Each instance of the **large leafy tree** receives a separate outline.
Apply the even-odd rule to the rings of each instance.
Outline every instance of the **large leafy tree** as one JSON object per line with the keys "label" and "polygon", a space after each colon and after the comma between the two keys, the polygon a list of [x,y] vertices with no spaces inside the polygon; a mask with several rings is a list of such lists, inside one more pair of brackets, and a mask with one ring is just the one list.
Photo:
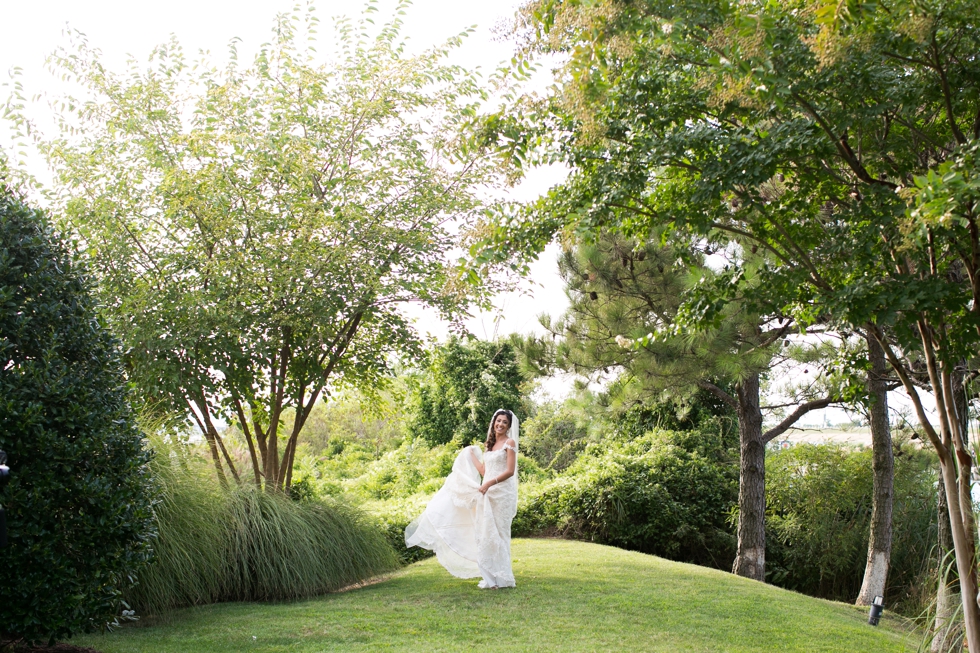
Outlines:
{"label": "large leafy tree", "polygon": [[[570,55],[556,119],[561,146],[577,167],[572,181],[588,199],[564,211],[580,226],[610,225],[634,234],[665,226],[768,251],[773,262],[757,292],[767,292],[803,323],[828,320],[857,329],[876,341],[915,404],[921,425],[939,455],[950,514],[970,646],[980,651],[970,478],[973,462],[957,420],[953,382],[978,345],[980,233],[976,223],[976,141],[980,136],[980,34],[974,2],[729,2],[725,1],[580,3],[545,0],[528,4],[525,14],[532,43]],[[920,361],[939,416],[939,429],[930,422],[914,373]],[[540,119],[507,134],[540,133]],[[508,144],[519,153],[535,140],[512,139]],[[532,237],[550,231],[539,223],[525,232]],[[551,229],[568,221],[551,219]]]}
{"label": "large leafy tree", "polygon": [[[421,354],[420,338],[400,307],[415,302],[449,319],[457,318],[471,298],[472,284],[460,283],[449,254],[482,205],[475,192],[495,183],[491,162],[464,141],[465,126],[484,96],[472,75],[444,60],[459,38],[414,56],[405,55],[398,18],[375,29],[366,16],[359,23],[339,22],[333,59],[322,65],[314,48],[317,22],[310,11],[278,17],[272,43],[261,48],[251,65],[239,64],[233,48],[226,68],[188,62],[176,41],[154,49],[148,68],[134,63],[125,74],[112,74],[81,37],[75,49],[55,54],[53,68],[82,87],[81,95],[67,99],[60,117],[61,136],[39,143],[56,173],[59,216],[79,234],[98,278],[110,323],[126,344],[131,377],[146,400],[189,416],[206,438],[218,475],[250,478],[270,489],[289,489],[296,445],[314,404],[334,387],[378,384],[396,357]],[[234,421],[247,442],[251,470],[238,470],[219,432],[221,420]]]}
{"label": "large leafy tree", "polygon": [[0,158],[0,421],[0,448],[9,454],[11,480],[0,496],[7,515],[8,545],[0,550],[4,579],[0,586],[0,640],[48,641],[102,628],[121,614],[123,591],[129,589],[149,561],[154,493],[147,465],[150,455],[129,406],[130,394],[123,373],[119,344],[100,321],[90,277],[69,244],[54,232],[44,214],[30,208],[6,186]]}

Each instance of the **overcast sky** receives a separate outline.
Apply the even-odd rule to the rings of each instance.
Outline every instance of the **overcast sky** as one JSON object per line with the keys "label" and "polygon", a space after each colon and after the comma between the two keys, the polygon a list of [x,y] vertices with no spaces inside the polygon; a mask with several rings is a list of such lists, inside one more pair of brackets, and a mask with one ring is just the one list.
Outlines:
{"label": "overcast sky", "polygon": [[[169,0],[165,2],[134,2],[130,0],[35,0],[31,2],[0,0],[0,74],[5,82],[14,66],[21,69],[20,80],[28,97],[40,93],[57,93],[59,82],[45,69],[45,58],[60,45],[66,44],[65,27],[85,33],[91,45],[102,50],[106,64],[121,71],[130,55],[138,61],[145,60],[153,46],[167,41],[173,33],[191,58],[200,50],[209,51],[217,62],[224,57],[231,39],[241,39],[238,49],[242,59],[248,61],[261,44],[270,40],[274,17],[295,7],[294,0]],[[446,0],[418,0],[406,11],[404,31],[411,48],[424,49],[472,27],[476,29],[453,55],[453,60],[472,69],[479,67],[487,75],[512,56],[512,44],[495,34],[494,27],[506,24],[519,3],[513,0],[498,2],[465,2]],[[555,263],[555,251],[552,247],[532,269],[531,278],[521,283],[521,290],[498,297],[497,312],[476,314],[468,323],[468,329],[481,338],[536,329],[539,313],[560,314],[567,306]],[[314,4],[323,25],[320,36],[329,38],[331,17],[340,15],[359,16],[364,3],[321,0]],[[537,172],[511,194],[516,199],[530,199],[562,179],[561,171],[547,170]],[[444,324],[419,314],[419,329],[441,338],[447,333]],[[374,21],[381,22],[390,17],[395,2],[383,0]]]}

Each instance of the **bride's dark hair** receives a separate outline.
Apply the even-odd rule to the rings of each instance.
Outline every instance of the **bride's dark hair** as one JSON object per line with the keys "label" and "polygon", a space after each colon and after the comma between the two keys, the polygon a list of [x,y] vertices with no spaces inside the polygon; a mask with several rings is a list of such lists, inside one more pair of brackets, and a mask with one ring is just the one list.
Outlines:
{"label": "bride's dark hair", "polygon": [[502,414],[506,415],[508,420],[508,429],[513,423],[513,415],[510,410],[502,409],[498,409],[491,419],[487,437],[485,444],[486,451],[491,451],[495,445],[496,441],[496,435],[494,429],[494,425],[498,416]]}

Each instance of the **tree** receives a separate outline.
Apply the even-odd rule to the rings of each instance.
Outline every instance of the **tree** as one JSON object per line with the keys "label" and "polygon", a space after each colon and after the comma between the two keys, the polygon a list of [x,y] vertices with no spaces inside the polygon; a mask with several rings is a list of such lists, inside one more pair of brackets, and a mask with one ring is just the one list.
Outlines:
{"label": "tree", "polygon": [[436,347],[430,352],[427,366],[414,393],[408,430],[409,436],[423,439],[431,445],[444,444],[454,440],[462,445],[484,442],[488,426],[495,411],[502,408],[517,412],[521,418],[524,406],[523,386],[527,379],[519,368],[514,345],[506,341],[493,342],[474,340],[466,342],[454,337],[444,344]]}
{"label": "tree", "polygon": [[[420,338],[399,307],[416,302],[451,320],[460,317],[475,288],[457,276],[450,251],[482,206],[475,189],[495,183],[491,161],[465,142],[465,127],[484,95],[472,76],[444,60],[459,38],[415,56],[405,57],[396,18],[370,37],[366,15],[359,24],[338,23],[336,58],[324,66],[314,60],[315,17],[311,10],[277,18],[274,43],[262,47],[251,66],[241,68],[232,44],[229,65],[221,71],[204,63],[189,64],[176,41],[154,49],[147,69],[133,63],[125,75],[112,74],[81,36],[75,51],[58,52],[53,67],[81,86],[87,95],[66,99],[59,138],[39,142],[56,173],[60,218],[78,232],[97,276],[109,321],[126,344],[130,375],[145,401],[187,415],[206,438],[217,474],[239,479],[249,471],[236,469],[217,427],[219,418],[236,423],[248,446],[252,480],[270,490],[288,490],[297,443],[315,402],[336,387],[380,384],[396,357],[421,355]],[[289,427],[282,420],[288,408],[296,415]]]}
{"label": "tree", "polygon": [[[699,391],[711,393],[737,415],[740,446],[738,550],[733,568],[736,573],[761,580],[765,579],[765,445],[788,430],[809,411],[829,406],[841,397],[838,379],[827,377],[792,394],[778,409],[792,409],[768,430],[763,428],[764,416],[777,412],[761,403],[761,381],[795,349],[783,345],[796,326],[774,306],[766,307],[754,302],[751,283],[723,303],[714,298],[692,308],[703,312],[706,326],[695,331],[677,328],[688,295],[712,287],[716,295],[726,295],[737,280],[728,268],[716,273],[703,263],[704,254],[691,244],[658,246],[648,242],[645,246],[609,234],[565,252],[559,265],[570,299],[570,308],[564,317],[548,327],[561,339],[555,351],[558,366],[582,374],[623,370],[614,387],[621,400],[655,402],[665,397],[684,400]],[[820,363],[810,350],[811,363]]]}
{"label": "tree", "polygon": [[866,373],[868,413],[872,442],[872,472],[873,480],[871,524],[869,531],[868,552],[864,576],[856,601],[860,605],[871,605],[877,596],[884,597],[890,563],[892,543],[892,515],[894,500],[894,458],[888,411],[888,371],[884,353],[876,338],[866,332],[865,339],[867,344],[869,368]]}
{"label": "tree", "polygon": [[[560,126],[559,142],[581,172],[574,182],[590,189],[591,203],[567,213],[580,226],[610,225],[634,234],[665,226],[768,251],[776,262],[758,287],[778,298],[802,324],[826,320],[875,338],[914,403],[921,426],[939,454],[963,592],[963,607],[971,650],[980,650],[980,634],[969,476],[974,463],[958,427],[952,393],[957,369],[976,351],[980,321],[977,268],[980,234],[975,221],[976,138],[980,138],[980,72],[975,54],[980,44],[975,8],[971,2],[791,3],[655,2],[637,8],[612,0],[599,6],[543,0],[525,8],[533,44],[570,53],[561,116],[549,124]],[[941,418],[938,430],[930,423],[917,386],[919,362]],[[506,145],[519,153],[532,146],[545,123],[525,112],[528,140],[512,139]],[[541,226],[526,229],[535,244]]]}
{"label": "tree", "polygon": [[148,562],[154,527],[151,508],[155,495],[147,469],[150,454],[134,421],[117,343],[97,317],[97,308],[87,272],[65,242],[50,229],[46,217],[29,207],[5,185],[0,168],[0,378],[0,448],[9,454],[12,480],[0,498],[7,511],[8,546],[0,550],[4,579],[0,586],[0,639],[53,640],[102,628],[120,616],[122,592],[130,587]]}

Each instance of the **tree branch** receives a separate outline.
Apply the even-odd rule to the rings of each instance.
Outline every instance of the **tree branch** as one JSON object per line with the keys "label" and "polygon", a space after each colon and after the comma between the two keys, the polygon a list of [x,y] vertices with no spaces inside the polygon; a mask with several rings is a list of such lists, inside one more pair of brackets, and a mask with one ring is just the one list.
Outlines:
{"label": "tree branch", "polygon": [[840,137],[836,136],[830,125],[817,111],[814,107],[797,93],[792,93],[792,97],[796,100],[821,128],[831,140],[841,157],[858,178],[865,183],[883,185],[892,189],[898,187],[894,183],[872,177],[863,165],[857,158],[847,142],[846,135]]}
{"label": "tree branch", "polygon": [[945,68],[941,59],[941,55],[936,41],[935,32],[933,32],[930,44],[935,58],[934,70],[939,74],[947,118],[953,135],[959,146],[964,144],[968,141],[956,122],[954,108],[952,102],[952,95],[948,79]]}
{"label": "tree branch", "polygon": [[840,400],[836,397],[829,396],[816,400],[810,401],[800,405],[788,416],[784,419],[776,426],[763,434],[762,439],[764,444],[769,442],[776,437],[782,434],[796,423],[802,416],[811,411],[823,408]]}
{"label": "tree branch", "polygon": [[912,401],[921,426],[941,457],[949,460],[949,452],[927,418],[921,400],[915,386],[904,367],[879,329],[872,329],[872,334],[882,347],[890,363],[902,382],[907,394]]}
{"label": "tree branch", "polygon": [[697,386],[702,389],[706,390],[710,392],[722,401],[731,407],[737,409],[738,407],[738,403],[736,399],[716,385],[707,381],[699,380],[697,382]]}

